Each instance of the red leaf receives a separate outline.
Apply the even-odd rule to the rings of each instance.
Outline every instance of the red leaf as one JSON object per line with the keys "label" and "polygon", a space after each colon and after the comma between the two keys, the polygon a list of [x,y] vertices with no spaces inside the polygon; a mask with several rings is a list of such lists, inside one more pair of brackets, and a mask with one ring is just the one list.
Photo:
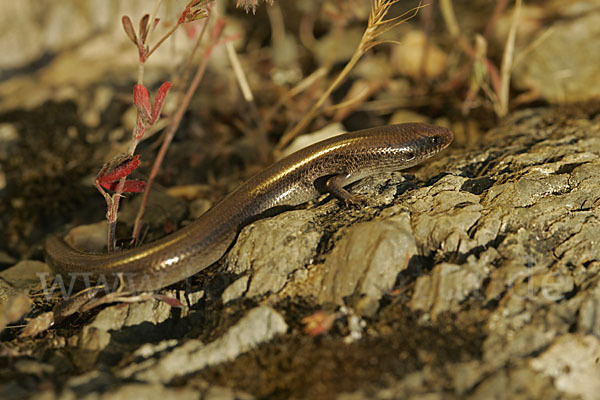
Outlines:
{"label": "red leaf", "polygon": [[123,16],[122,19],[122,24],[125,32],[129,39],[136,45],[138,44],[137,37],[131,21],[129,17],[127,16]]}
{"label": "red leaf", "polygon": [[144,181],[138,180],[127,180],[124,185],[123,192],[128,193],[137,193],[142,192],[145,190],[146,184]]}
{"label": "red leaf", "polygon": [[146,122],[151,120],[152,111],[149,98],[149,94],[147,90],[144,85],[139,84],[135,84],[133,92],[134,102],[142,118]]}
{"label": "red leaf", "polygon": [[118,182],[108,182],[100,181],[100,185],[104,188],[108,190],[112,190],[115,191],[117,186],[118,186]]}
{"label": "red leaf", "polygon": [[110,187],[106,185],[123,177],[127,176],[137,168],[139,164],[139,155],[134,156],[121,156],[114,159],[105,165],[99,173],[96,179],[103,187],[110,189]]}
{"label": "red leaf", "polygon": [[208,16],[207,7],[208,1],[204,0],[191,0],[188,4],[182,13],[177,23],[181,24],[198,20],[204,18]]}
{"label": "red leaf", "polygon": [[160,114],[164,101],[169,90],[171,86],[171,82],[166,82],[161,85],[158,91],[153,106],[151,123],[152,125],[158,118]]}
{"label": "red leaf", "polygon": [[159,18],[155,18],[152,23],[151,27],[149,21],[150,16],[149,14],[145,14],[140,20],[140,27],[139,27],[141,43],[146,44],[147,39],[151,29],[153,30],[158,24],[160,20]]}
{"label": "red leaf", "polygon": [[185,8],[178,20],[177,23],[178,25],[182,24],[186,21],[187,17],[190,13],[190,9],[191,5],[189,3]]}
{"label": "red leaf", "polygon": [[136,128],[134,135],[134,140],[139,141],[140,141],[147,129],[147,126],[142,119],[143,118],[138,118]]}
{"label": "red leaf", "polygon": [[[129,180],[124,183],[122,193],[136,193],[144,191],[146,185],[144,181],[136,180]],[[112,182],[101,182],[100,185],[106,189],[112,191],[116,191],[120,181],[114,181]]]}
{"label": "red leaf", "polygon": [[149,27],[148,23],[150,16],[149,14],[145,14],[140,20],[139,25],[139,31],[140,39],[141,43],[146,43],[147,36],[149,31]]}

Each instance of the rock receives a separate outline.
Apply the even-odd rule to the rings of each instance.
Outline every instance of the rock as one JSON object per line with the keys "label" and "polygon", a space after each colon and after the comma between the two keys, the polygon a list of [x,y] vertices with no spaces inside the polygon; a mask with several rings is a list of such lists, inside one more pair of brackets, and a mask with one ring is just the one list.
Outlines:
{"label": "rock", "polygon": [[[363,208],[363,218],[371,222],[353,223],[353,210],[340,210],[336,222],[311,226],[318,249],[332,249],[312,264],[309,252],[291,268],[286,263],[287,285],[280,295],[313,296],[320,303],[351,304],[371,316],[376,315],[378,299],[393,288],[386,285],[406,267],[397,258],[419,256],[403,276],[407,279],[415,272],[416,283],[407,303],[413,311],[425,314],[420,323],[435,326],[442,315],[468,314],[483,321],[485,337],[481,358],[452,374],[457,392],[462,393],[475,389],[473,395],[486,396],[508,387],[507,393],[519,393],[530,381],[529,396],[556,397],[565,389],[551,384],[547,377],[518,362],[532,358],[570,332],[597,333],[597,301],[600,218],[596,191],[600,184],[600,124],[577,111],[568,124],[555,124],[556,114],[549,110],[529,110],[517,114],[487,134],[490,146],[463,154],[452,154],[419,169],[423,177],[429,171],[446,171],[429,185],[409,190],[411,182],[395,180],[386,175],[370,178],[374,187],[394,184],[397,188],[390,200]],[[388,265],[383,280],[368,279],[369,272]],[[314,221],[317,210],[295,211],[299,217]],[[279,215],[270,222],[274,227],[278,218],[283,218],[282,227],[293,226],[289,215]],[[303,237],[295,234],[285,246],[296,249]],[[416,243],[405,251],[398,247],[402,241]],[[486,374],[474,374],[469,365],[478,365]],[[374,293],[365,286],[366,281],[380,285]],[[366,306],[351,299],[371,298]],[[255,271],[245,268],[253,282]],[[382,207],[381,211],[370,212],[370,207]],[[305,274],[291,274],[305,267]],[[284,229],[272,236],[284,237]],[[335,225],[337,233],[328,233]],[[305,220],[303,228],[311,225]]]}
{"label": "rock", "polygon": [[281,290],[286,283],[289,275],[311,263],[322,233],[312,228],[313,220],[320,211],[313,210],[302,212],[289,212],[280,215],[276,218],[261,220],[243,229],[227,257],[227,271],[238,275],[251,272],[252,276],[245,296],[251,297]]}
{"label": "rock", "polygon": [[559,338],[541,355],[530,361],[533,370],[540,371],[554,379],[555,386],[560,390],[573,395],[579,396],[583,399],[596,399],[600,390],[600,366],[598,362],[600,358],[600,342],[596,336],[591,335],[581,336],[568,334]]}
{"label": "rock", "polygon": [[372,315],[377,311],[379,299],[392,289],[398,274],[408,266],[408,261],[418,253],[415,240],[411,233],[408,218],[398,218],[385,221],[372,221],[351,226],[320,268],[323,269],[324,273],[317,299],[321,303],[329,303],[344,304],[344,298],[355,294],[360,299],[357,304],[360,314]]}
{"label": "rock", "polygon": [[225,304],[240,297],[244,295],[248,287],[249,275],[245,275],[237,279],[225,289],[221,297],[223,303]]}
{"label": "rock", "polygon": [[413,297],[409,307],[416,311],[425,311],[435,320],[440,313],[448,311],[459,311],[460,303],[477,291],[481,289],[484,281],[488,277],[490,270],[488,266],[499,258],[499,254],[491,247],[478,258],[472,255],[468,257],[466,265],[459,266],[455,264],[445,263],[436,266],[431,275],[424,275],[418,278]]}
{"label": "rock", "polygon": [[505,370],[499,370],[489,376],[474,389],[471,395],[464,397],[472,400],[491,398],[511,400],[514,399],[561,399],[568,398],[554,387],[550,379],[527,368],[519,367],[513,367],[507,371]]}
{"label": "rock", "polygon": [[112,342],[114,348],[115,342],[125,342],[145,340],[151,340],[153,334],[149,331],[147,336],[143,336],[144,329],[136,329],[124,334],[120,334],[118,339],[113,338],[113,334],[127,327],[140,327],[144,323],[158,324],[166,320],[171,314],[171,307],[164,302],[156,300],[148,300],[134,303],[113,305],[100,311],[96,317],[82,329],[77,337],[75,353],[79,356],[74,359],[80,367],[84,368],[94,364],[103,352],[113,352],[115,349],[107,349]]}
{"label": "rock", "polygon": [[134,373],[135,379],[151,382],[161,382],[166,383],[177,377],[192,373],[206,367],[230,360],[262,343],[270,341],[277,335],[285,333],[287,329],[287,325],[281,315],[269,307],[259,307],[251,310],[222,336],[213,342],[205,344],[197,340],[190,340],[163,355],[158,359],[145,364],[138,364],[138,372],[134,365],[127,374]]}
{"label": "rock", "polygon": [[579,328],[582,333],[590,333],[600,337],[600,286],[597,286],[593,289],[583,293],[577,322]]}
{"label": "rock", "polygon": [[7,283],[14,288],[23,290],[32,289],[38,289],[40,286],[41,280],[49,279],[51,273],[49,267],[44,263],[38,261],[26,260],[16,264],[12,267],[0,272],[0,279]]}
{"label": "rock", "polygon": [[24,293],[16,291],[10,287],[4,287],[5,283],[0,280],[0,333],[4,330],[8,324],[19,321],[30,309],[32,304],[31,299]]}

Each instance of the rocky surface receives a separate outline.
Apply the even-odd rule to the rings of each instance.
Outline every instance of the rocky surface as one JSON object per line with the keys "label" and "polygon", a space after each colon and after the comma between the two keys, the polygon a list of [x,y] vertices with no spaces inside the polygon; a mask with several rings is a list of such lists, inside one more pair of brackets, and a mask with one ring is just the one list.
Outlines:
{"label": "rocky surface", "polygon": [[[113,305],[50,330],[41,341],[17,339],[4,343],[3,354],[12,354],[12,362],[3,361],[2,372],[15,377],[0,388],[1,397],[7,399],[44,392],[50,386],[58,398],[138,395],[153,397],[184,396],[196,398],[337,398],[341,399],[450,398],[596,398],[600,376],[600,194],[600,122],[597,112],[565,108],[525,110],[516,114],[485,135],[483,144],[477,151],[451,150],[411,174],[391,173],[368,178],[354,185],[352,190],[371,198],[365,208],[348,208],[325,196],[314,204],[258,221],[244,229],[220,266],[207,274],[187,295],[190,304],[179,310],[157,300],[131,304]],[[30,289],[34,263],[22,263],[0,275],[6,289],[3,304]],[[182,292],[171,291],[166,294],[186,300]],[[2,320],[15,320],[3,308]],[[14,272],[22,267],[24,276]]]}

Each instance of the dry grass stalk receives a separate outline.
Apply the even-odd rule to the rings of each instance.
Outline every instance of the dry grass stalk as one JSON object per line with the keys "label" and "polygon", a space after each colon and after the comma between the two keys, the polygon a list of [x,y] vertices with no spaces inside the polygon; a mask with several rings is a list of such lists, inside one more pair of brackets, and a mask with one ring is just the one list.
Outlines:
{"label": "dry grass stalk", "polygon": [[500,117],[505,116],[508,112],[508,103],[510,83],[515,47],[516,33],[522,6],[522,0],[516,0],[514,13],[507,39],[503,56],[501,68],[501,89],[498,95],[499,99],[499,103],[496,108],[496,114]]}
{"label": "dry grass stalk", "polygon": [[386,19],[387,14],[392,6],[401,0],[372,0],[370,13],[367,27],[356,50],[344,68],[317,101],[299,122],[289,131],[283,135],[275,150],[278,153],[295,138],[301,131],[307,127],[323,104],[333,91],[344,81],[360,59],[367,51],[374,47],[383,43],[398,43],[391,40],[380,40],[379,38],[385,33],[412,18],[416,16],[419,10],[427,5],[420,4],[416,7],[398,16],[392,18]]}

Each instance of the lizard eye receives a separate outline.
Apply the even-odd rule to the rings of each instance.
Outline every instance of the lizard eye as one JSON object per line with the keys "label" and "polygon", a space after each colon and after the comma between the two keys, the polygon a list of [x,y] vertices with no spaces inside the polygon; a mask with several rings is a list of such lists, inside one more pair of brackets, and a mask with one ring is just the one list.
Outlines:
{"label": "lizard eye", "polygon": [[439,144],[440,140],[441,139],[437,136],[432,136],[431,139],[431,143],[435,145]]}
{"label": "lizard eye", "polygon": [[411,151],[410,151],[406,153],[405,152],[406,158],[407,160],[411,160],[415,158],[415,152]]}

